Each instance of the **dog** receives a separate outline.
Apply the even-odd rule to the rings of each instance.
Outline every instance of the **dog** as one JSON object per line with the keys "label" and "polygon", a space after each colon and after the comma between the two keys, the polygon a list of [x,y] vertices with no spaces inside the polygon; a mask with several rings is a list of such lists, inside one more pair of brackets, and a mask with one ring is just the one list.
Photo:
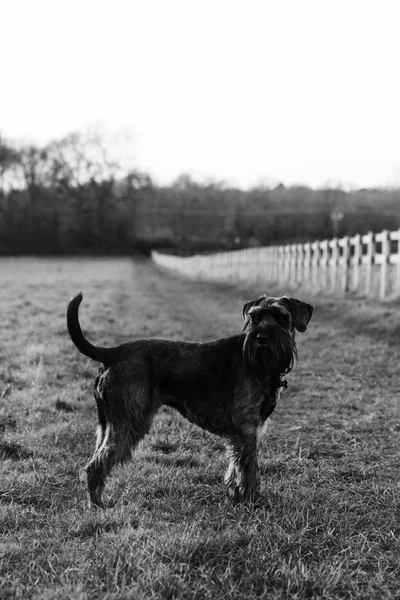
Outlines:
{"label": "dog", "polygon": [[108,348],[95,346],[84,337],[80,326],[78,314],[82,296],[81,292],[70,301],[67,311],[67,325],[71,339],[81,353],[102,364],[94,383],[94,393],[99,421],[95,451],[86,468],[90,506],[102,507],[102,495],[106,479],[113,467],[129,458],[141,439],[149,432],[154,415],[162,405],[171,406],[191,422],[226,439],[229,462],[225,480],[230,496],[237,501],[251,501],[260,497],[260,479],[257,452],[258,430],[275,409],[282,387],[288,387],[285,377],[292,368],[297,355],[295,331],[305,332],[314,308],[307,303],[285,296],[278,298],[264,295],[243,305],[243,333],[207,343],[153,339],[143,339]]}

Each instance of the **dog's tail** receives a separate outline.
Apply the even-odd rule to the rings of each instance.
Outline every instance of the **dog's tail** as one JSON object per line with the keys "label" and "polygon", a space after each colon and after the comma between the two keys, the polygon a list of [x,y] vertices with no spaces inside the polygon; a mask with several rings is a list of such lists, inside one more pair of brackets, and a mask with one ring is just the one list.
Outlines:
{"label": "dog's tail", "polygon": [[105,364],[105,365],[109,364],[114,353],[114,348],[109,348],[97,347],[90,343],[84,336],[81,329],[78,316],[79,309],[83,296],[81,292],[69,301],[67,312],[67,325],[70,336],[73,342],[80,352],[94,360]]}

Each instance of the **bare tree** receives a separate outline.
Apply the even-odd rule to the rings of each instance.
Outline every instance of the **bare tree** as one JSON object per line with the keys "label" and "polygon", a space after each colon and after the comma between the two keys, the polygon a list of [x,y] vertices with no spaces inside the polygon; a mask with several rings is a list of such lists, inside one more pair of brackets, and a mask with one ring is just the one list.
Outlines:
{"label": "bare tree", "polygon": [[14,172],[17,164],[19,164],[19,154],[8,141],[3,138],[0,133],[0,194],[4,193],[5,187],[12,188],[14,181]]}

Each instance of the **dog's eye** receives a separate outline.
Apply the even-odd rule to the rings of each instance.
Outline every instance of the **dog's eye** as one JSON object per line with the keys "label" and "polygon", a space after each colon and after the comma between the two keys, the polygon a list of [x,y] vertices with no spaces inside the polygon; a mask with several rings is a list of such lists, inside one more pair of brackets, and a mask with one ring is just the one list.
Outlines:
{"label": "dog's eye", "polygon": [[253,313],[249,313],[249,316],[252,321],[258,320],[256,319],[259,317],[258,313],[254,312]]}
{"label": "dog's eye", "polygon": [[286,315],[281,313],[277,318],[278,323],[284,325],[289,323],[289,319],[288,315]]}

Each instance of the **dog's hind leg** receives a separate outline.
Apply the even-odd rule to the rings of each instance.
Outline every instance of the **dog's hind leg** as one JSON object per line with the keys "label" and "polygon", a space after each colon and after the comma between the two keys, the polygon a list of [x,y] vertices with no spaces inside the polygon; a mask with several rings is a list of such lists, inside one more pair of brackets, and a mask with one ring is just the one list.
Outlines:
{"label": "dog's hind leg", "polygon": [[145,432],[141,435],[132,436],[131,430],[128,431],[125,427],[116,429],[114,426],[107,425],[105,434],[102,443],[95,452],[92,458],[86,467],[87,478],[90,501],[91,504],[98,507],[102,507],[102,495],[107,478],[114,466],[125,463],[132,455],[138,443],[144,437]]}
{"label": "dog's hind leg", "polygon": [[86,467],[87,478],[90,501],[91,504],[98,507],[102,507],[102,495],[107,478],[114,466],[125,463],[132,455],[138,443],[144,436],[146,432],[132,436],[132,432],[125,427],[116,429],[114,426],[107,425],[105,434],[102,443],[95,452],[92,458]]}
{"label": "dog's hind leg", "polygon": [[[106,423],[104,431],[100,422],[96,449],[92,458],[86,466],[87,479],[89,492],[90,504],[98,507],[102,507],[102,495],[106,480],[113,467],[127,461],[132,455],[139,442],[149,432],[154,414],[156,411],[149,402],[145,402],[148,398],[147,394],[137,393],[136,410],[133,410],[131,397],[125,398],[123,393],[121,399],[118,403],[118,410],[111,414],[104,416]],[[114,397],[113,406],[117,405]]]}
{"label": "dog's hind leg", "polygon": [[97,437],[96,441],[95,452],[99,449],[105,439],[107,422],[106,418],[105,409],[105,405],[103,400],[103,396],[100,390],[99,385],[101,381],[103,374],[105,370],[104,367],[100,367],[99,371],[94,384],[93,391],[94,396],[96,403],[98,415],[98,420]]}
{"label": "dog's hind leg", "polygon": [[102,494],[105,484],[105,480],[112,467],[112,452],[109,443],[111,435],[111,429],[110,424],[106,426],[103,434],[100,424],[97,439],[95,452],[92,458],[86,466],[85,470],[87,474],[87,478],[89,493],[89,504],[98,507],[102,507]]}

